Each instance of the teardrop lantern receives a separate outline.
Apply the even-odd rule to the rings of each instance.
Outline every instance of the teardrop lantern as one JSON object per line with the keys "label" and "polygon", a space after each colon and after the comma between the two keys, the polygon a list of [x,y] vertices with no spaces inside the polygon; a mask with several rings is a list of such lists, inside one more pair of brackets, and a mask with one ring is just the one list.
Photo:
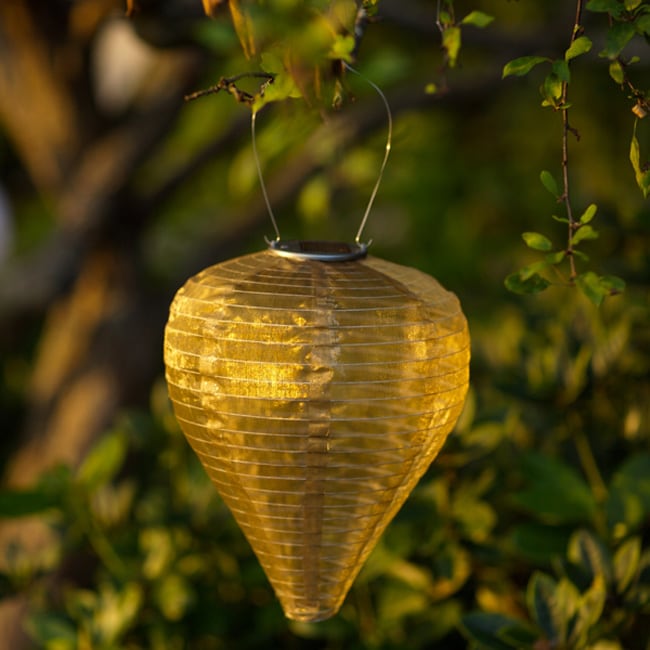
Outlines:
{"label": "teardrop lantern", "polygon": [[188,280],[173,299],[165,332],[164,353],[169,394],[180,426],[254,550],[288,618],[315,622],[335,615],[375,543],[436,456],[460,414],[468,387],[469,337],[467,324],[456,296],[423,272],[367,255],[366,244],[285,241],[278,237],[266,250],[213,265]]}

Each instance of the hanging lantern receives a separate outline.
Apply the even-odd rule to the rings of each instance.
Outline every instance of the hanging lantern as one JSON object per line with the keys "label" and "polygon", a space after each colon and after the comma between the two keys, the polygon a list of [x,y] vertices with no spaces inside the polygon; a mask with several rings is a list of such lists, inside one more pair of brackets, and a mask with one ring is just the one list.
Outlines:
{"label": "hanging lantern", "polygon": [[188,280],[173,300],[165,335],[165,359],[170,397],[180,426],[258,557],[289,619],[315,621],[335,615],[360,568],[380,536],[438,452],[460,414],[468,385],[469,335],[457,298],[431,277],[416,270],[365,255],[365,247],[309,242],[273,242],[270,249],[214,265]]}
{"label": "hanging lantern", "polygon": [[459,417],[468,387],[469,339],[467,324],[456,296],[420,271],[369,256],[360,239],[390,151],[392,121],[387,99],[375,84],[367,80],[381,96],[388,115],[388,139],[381,169],[354,243],[282,241],[268,198],[255,147],[255,111],[251,122],[254,152],[263,194],[277,236],[267,250],[211,266],[188,280],[173,299],[165,332],[164,353],[169,394],[181,428],[253,548],[288,618],[305,621],[326,620],[338,611],[352,583],[382,533],[433,460]]}

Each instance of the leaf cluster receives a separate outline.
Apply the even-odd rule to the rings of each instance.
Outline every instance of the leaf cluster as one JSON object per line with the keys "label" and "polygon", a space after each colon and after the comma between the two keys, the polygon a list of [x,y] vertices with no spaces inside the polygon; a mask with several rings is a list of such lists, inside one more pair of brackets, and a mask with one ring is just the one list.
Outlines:
{"label": "leaf cluster", "polygon": [[[536,232],[522,232],[522,239],[530,249],[544,253],[543,259],[526,266],[511,274],[505,279],[505,285],[509,290],[519,294],[531,294],[540,292],[554,284],[568,284],[570,280],[563,276],[559,267],[570,256],[586,263],[590,259],[580,248],[581,243],[599,238],[599,233],[591,223],[597,211],[596,204],[590,204],[574,223],[564,217],[553,216],[554,220],[568,225],[571,231],[570,248],[563,247],[555,249],[551,240],[543,234]],[[586,296],[596,305],[600,305],[605,297],[620,294],[625,288],[625,282],[616,276],[599,276],[591,270],[576,274],[573,280]],[[545,169],[540,175],[540,179],[545,188],[559,201],[561,197],[560,189],[553,175]],[[555,278],[549,279],[544,273],[550,270],[555,273]]]}

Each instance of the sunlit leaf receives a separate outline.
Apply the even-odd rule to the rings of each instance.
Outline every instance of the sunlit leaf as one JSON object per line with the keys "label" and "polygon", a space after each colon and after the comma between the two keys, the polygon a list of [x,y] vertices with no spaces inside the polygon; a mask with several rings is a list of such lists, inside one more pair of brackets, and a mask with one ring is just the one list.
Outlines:
{"label": "sunlit leaf", "polygon": [[599,234],[591,225],[583,225],[574,232],[572,239],[573,246],[585,240],[591,240],[599,238]]}
{"label": "sunlit leaf", "polygon": [[563,249],[562,251],[558,251],[554,253],[550,253],[545,257],[545,261],[549,264],[554,265],[558,264],[565,259],[567,254]]}
{"label": "sunlit leaf", "polygon": [[618,84],[623,84],[625,81],[625,74],[623,68],[621,64],[618,60],[615,60],[610,63],[609,68],[609,74],[612,79]]}
{"label": "sunlit leaf", "polygon": [[490,24],[494,19],[494,17],[481,11],[474,10],[462,19],[461,24],[466,25],[472,25],[481,28],[483,28]]}
{"label": "sunlit leaf", "polygon": [[337,35],[334,40],[328,56],[333,59],[343,60],[351,64],[352,60],[352,55],[355,45],[355,40],[353,36],[349,35]]}
{"label": "sunlit leaf", "polygon": [[643,168],[642,169],[640,157],[640,146],[636,134],[636,122],[631,140],[629,157],[635,174],[637,184],[643,193],[644,198],[646,198],[650,192],[650,170]]}
{"label": "sunlit leaf", "polygon": [[504,66],[502,74],[503,78],[510,76],[522,76],[528,73],[533,68],[539,64],[550,61],[547,57],[535,56],[525,56],[513,60],[509,62]]}
{"label": "sunlit leaf", "polygon": [[224,5],[225,0],[202,0],[204,12],[207,16],[214,17],[217,15],[217,11]]}
{"label": "sunlit leaf", "polygon": [[552,242],[545,236],[536,232],[525,232],[521,234],[527,246],[532,249],[542,251],[550,251],[552,248]]}
{"label": "sunlit leaf", "polygon": [[588,37],[583,35],[577,38],[570,46],[565,53],[565,60],[568,61],[576,57],[586,53],[590,51],[592,47],[592,41]]}
{"label": "sunlit leaf", "polygon": [[196,600],[196,594],[190,582],[184,577],[176,573],[171,573],[166,575],[156,584],[154,592],[154,598],[164,617],[170,621],[177,621],[181,619]]}
{"label": "sunlit leaf", "polygon": [[451,68],[455,67],[460,49],[461,45],[461,31],[459,27],[449,27],[443,31],[442,40],[442,45],[446,52],[448,59],[448,63]]}
{"label": "sunlit leaf", "polygon": [[597,211],[597,205],[593,204],[590,204],[581,216],[579,220],[579,224],[588,224],[592,220],[595,215]]}
{"label": "sunlit leaf", "polygon": [[248,59],[252,58],[256,52],[254,33],[252,21],[247,11],[241,7],[240,0],[229,0],[228,5],[230,9],[231,16],[234,28],[245,56]]}
{"label": "sunlit leaf", "polygon": [[617,593],[622,594],[628,587],[637,573],[641,555],[641,541],[639,537],[632,537],[624,542],[617,551],[613,559],[613,569]]}
{"label": "sunlit leaf", "polygon": [[612,573],[611,558],[608,552],[600,541],[594,534],[589,531],[583,529],[575,532],[570,539],[567,551],[567,556],[570,561],[584,570],[588,576],[590,584],[598,575],[602,576],[605,584],[609,584],[612,579]]}
{"label": "sunlit leaf", "polygon": [[77,477],[80,482],[92,489],[100,486],[112,480],[122,466],[126,453],[126,438],[118,430],[107,434],[92,448],[78,469]]}

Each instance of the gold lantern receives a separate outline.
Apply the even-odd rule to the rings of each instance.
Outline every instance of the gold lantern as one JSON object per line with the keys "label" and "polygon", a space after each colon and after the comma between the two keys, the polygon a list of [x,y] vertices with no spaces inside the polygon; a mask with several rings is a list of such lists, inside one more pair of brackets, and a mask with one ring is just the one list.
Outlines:
{"label": "gold lantern", "polygon": [[366,246],[315,242],[287,242],[275,240],[267,250],[214,265],[188,280],[177,294],[171,306],[164,347],[169,393],[180,426],[256,553],[289,619],[311,621],[327,619],[338,611],[354,579],[381,534],[437,454],[460,414],[468,386],[469,340],[467,324],[456,297],[425,273],[367,255]]}
{"label": "gold lantern", "polygon": [[[423,272],[369,256],[360,238],[381,180],[391,146],[392,120],[386,97],[374,83],[366,79],[381,97],[387,112],[388,134],[384,159],[354,243],[282,241],[265,187],[255,145],[255,109],[251,121],[253,149],[263,195],[277,237],[266,250],[211,266],[188,280],[173,299],[165,332],[164,354],[169,395],[182,430],[252,546],[288,618],[305,621],[319,621],[335,615],[375,543],[436,456],[460,414],[468,386],[470,350],[467,323],[456,297]],[[346,70],[361,75],[344,62]]]}

